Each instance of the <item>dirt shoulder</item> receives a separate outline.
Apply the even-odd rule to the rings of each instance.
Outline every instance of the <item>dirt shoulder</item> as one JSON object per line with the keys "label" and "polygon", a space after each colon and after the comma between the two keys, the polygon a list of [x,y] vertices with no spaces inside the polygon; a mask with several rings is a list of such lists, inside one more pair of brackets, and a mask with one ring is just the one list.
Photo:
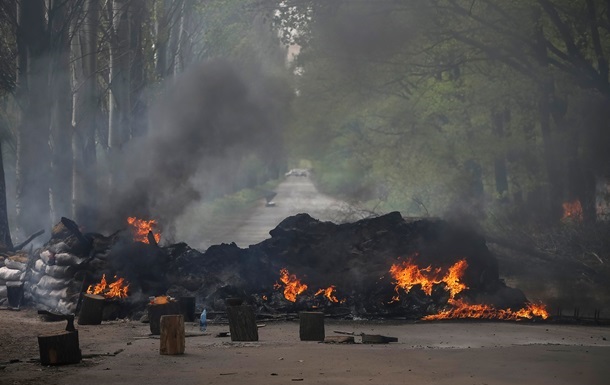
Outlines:
{"label": "dirt shoulder", "polygon": [[[58,367],[44,367],[34,360],[38,358],[37,335],[62,330],[66,322],[45,323],[31,310],[17,312],[3,311],[0,316],[0,384],[164,384],[172,383],[189,384],[283,384],[295,382],[322,384],[405,384],[509,384],[520,383],[543,384],[606,384],[610,374],[610,327],[482,322],[411,323],[399,322],[363,322],[326,320],[326,335],[336,335],[335,331],[377,334],[398,337],[399,342],[384,345],[342,344],[325,344],[299,341],[297,321],[267,323],[259,330],[260,342],[231,342],[229,338],[214,337],[219,331],[228,331],[228,325],[210,325],[207,335],[186,337],[186,354],[179,356],[163,356],[159,354],[159,338],[150,338],[148,325],[135,321],[115,321],[96,326],[78,326],[81,350],[86,357],[81,364]],[[198,335],[197,324],[186,324],[187,335]]]}

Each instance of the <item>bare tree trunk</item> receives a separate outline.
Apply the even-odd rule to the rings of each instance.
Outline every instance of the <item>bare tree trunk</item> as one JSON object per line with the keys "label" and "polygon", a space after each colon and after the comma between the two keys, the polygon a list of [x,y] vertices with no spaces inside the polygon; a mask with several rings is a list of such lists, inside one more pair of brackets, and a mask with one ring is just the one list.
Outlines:
{"label": "bare tree trunk", "polygon": [[86,228],[93,228],[96,221],[96,215],[92,203],[97,201],[97,161],[96,136],[100,119],[99,92],[97,84],[97,37],[99,25],[100,7],[98,0],[86,0],[84,6],[84,18],[81,26],[75,33],[74,56],[74,100],[73,123],[75,130],[72,144],[74,157],[73,168],[73,209],[75,220]]}
{"label": "bare tree trunk", "polygon": [[[496,191],[499,197],[500,202],[506,203],[508,200],[508,172],[506,164],[506,156],[504,152],[499,152],[494,161],[494,171]],[[503,110],[501,111],[496,111],[492,113],[492,120],[493,132],[499,142],[503,141],[505,136],[505,123],[508,122],[508,110]]]}
{"label": "bare tree trunk", "polygon": [[17,227],[23,234],[32,233],[42,227],[51,227],[50,215],[49,194],[50,182],[49,120],[48,98],[49,94],[47,77],[48,66],[45,60],[48,44],[48,37],[45,27],[45,0],[30,0],[19,2],[17,42],[18,46],[18,73],[17,96],[21,109],[21,119],[18,130],[16,171],[17,185]]}
{"label": "bare tree trunk", "polygon": [[173,64],[173,72],[174,76],[182,72],[184,68],[183,53],[184,40],[186,35],[185,28],[185,21],[187,17],[184,13],[187,11],[186,6],[183,1],[180,5],[180,9],[179,22],[175,23],[172,34],[175,39],[172,64]]}
{"label": "bare tree trunk", "polygon": [[0,142],[0,249],[3,247],[11,250],[13,246],[8,219],[6,192],[5,176],[4,171],[4,163],[3,159],[2,146]]}
{"label": "bare tree trunk", "polygon": [[72,104],[70,82],[70,43],[68,15],[70,11],[75,11],[69,8],[68,1],[54,0],[50,4],[50,11],[53,15],[49,22],[50,44],[50,82],[49,91],[51,107],[50,134],[51,154],[51,174],[50,195],[51,217],[54,224],[63,216],[73,217],[71,210],[72,184],[72,149],[71,145],[72,137],[71,117],[72,113]]}
{"label": "bare tree trunk", "polygon": [[146,0],[132,0],[132,16],[130,19],[130,51],[133,56],[133,61],[130,66],[130,102],[131,128],[130,137],[143,135],[146,130],[146,106],[142,95],[145,85],[145,73],[144,75],[145,62],[143,50],[143,27],[145,18],[147,15]]}
{"label": "bare tree trunk", "polygon": [[[551,127],[551,99],[554,93],[554,78],[550,75],[546,75],[544,78],[539,80],[539,92],[538,109],[540,130],[543,142],[544,156],[548,183],[549,211],[551,221],[556,221],[560,219],[562,214],[563,186],[560,170],[558,163],[559,159],[554,136]],[[541,16],[539,12],[534,12],[535,36],[537,42],[536,47],[536,54],[544,70],[549,66]]]}
{"label": "bare tree trunk", "polygon": [[156,3],[156,16],[157,20],[156,29],[156,40],[155,44],[156,50],[156,60],[155,67],[157,76],[162,79],[166,77],[167,73],[167,54],[169,38],[169,6],[170,0],[161,0]]}
{"label": "bare tree trunk", "polygon": [[[128,138],[131,130],[130,126],[129,95],[130,58],[129,47],[129,0],[114,0],[108,2],[107,10],[111,24],[110,28],[109,89],[109,95],[108,106],[109,112],[108,143],[110,159],[115,159],[116,155]],[[114,175],[120,165],[110,164],[110,188],[113,189]]]}

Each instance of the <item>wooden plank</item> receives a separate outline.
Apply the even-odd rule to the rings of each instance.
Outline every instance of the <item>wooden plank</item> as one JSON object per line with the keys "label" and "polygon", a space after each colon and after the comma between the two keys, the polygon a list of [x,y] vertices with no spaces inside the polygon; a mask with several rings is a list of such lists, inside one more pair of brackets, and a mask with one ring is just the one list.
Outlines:
{"label": "wooden plank", "polygon": [[390,337],[381,335],[376,335],[364,334],[365,333],[361,334],[363,344],[384,344],[392,342],[398,342],[398,338],[394,337]]}
{"label": "wooden plank", "polygon": [[355,343],[355,339],[354,336],[328,336],[324,338],[324,343],[340,343],[351,344]]}

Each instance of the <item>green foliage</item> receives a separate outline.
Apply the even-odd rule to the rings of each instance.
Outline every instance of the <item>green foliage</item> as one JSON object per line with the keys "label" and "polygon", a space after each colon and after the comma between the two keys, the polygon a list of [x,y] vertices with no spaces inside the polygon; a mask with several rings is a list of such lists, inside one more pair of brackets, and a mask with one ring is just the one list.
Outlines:
{"label": "green foliage", "polygon": [[[290,147],[298,156],[317,159],[316,172],[319,184],[329,191],[363,199],[383,199],[382,207],[402,207],[407,213],[439,215],[456,207],[473,205],[484,211],[496,204],[535,192],[561,189],[573,183],[564,175],[570,162],[601,158],[583,139],[600,132],[599,125],[580,115],[588,108],[578,109],[598,98],[605,99],[604,65],[609,39],[607,29],[597,27],[585,2],[543,1],[453,1],[370,3],[340,1],[329,3],[293,0],[288,2],[278,17],[287,41],[303,44],[295,66],[298,74],[295,119],[290,131]],[[550,99],[550,132],[545,132],[541,123],[541,98]],[[496,191],[499,177],[498,164],[505,164],[509,191]],[[608,23],[603,5],[594,1],[597,23]],[[598,31],[602,47],[597,46],[593,30]],[[549,174],[554,167],[564,182]],[[395,34],[385,33],[387,25]]]}

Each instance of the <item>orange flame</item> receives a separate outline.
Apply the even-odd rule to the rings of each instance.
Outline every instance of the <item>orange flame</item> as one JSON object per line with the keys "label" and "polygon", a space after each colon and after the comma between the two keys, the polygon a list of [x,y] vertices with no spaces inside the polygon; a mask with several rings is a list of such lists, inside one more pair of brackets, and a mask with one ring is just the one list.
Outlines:
{"label": "orange flame", "polygon": [[159,305],[166,304],[170,302],[170,297],[165,295],[161,296],[157,296],[151,299],[150,304]]}
{"label": "orange flame", "polygon": [[[296,302],[296,297],[303,292],[309,287],[300,281],[294,274],[290,274],[286,268],[282,268],[280,271],[280,281],[285,285],[283,290],[284,296],[287,300],[292,302]],[[277,283],[273,287],[280,290],[281,284]]]}
{"label": "orange flame", "polygon": [[[119,278],[114,283],[108,284],[105,277],[104,273],[100,281],[100,282],[95,285],[89,285],[87,292],[89,294],[94,294],[101,295],[107,298],[126,298],[128,292],[129,284],[123,285],[124,281],[124,278]],[[117,279],[116,275],[114,278]]]}
{"label": "orange flame", "polygon": [[401,287],[408,293],[415,285],[421,285],[422,290],[428,295],[431,295],[434,285],[442,283],[446,283],[445,290],[450,292],[451,298],[468,287],[460,281],[468,266],[466,260],[460,260],[450,267],[445,274],[442,274],[442,268],[437,268],[433,269],[429,266],[425,268],[420,268],[410,259],[398,264],[393,264],[389,271],[395,280],[396,287],[395,288],[397,295],[393,297],[392,301],[399,300],[398,292]]}
{"label": "orange flame", "polygon": [[570,220],[579,221],[579,222],[583,220],[583,210],[581,204],[579,200],[576,200],[572,202],[566,202],[562,204],[564,213],[562,220]]}
{"label": "orange flame", "polygon": [[[339,301],[335,295],[332,293],[335,291],[335,287],[336,286],[332,285],[325,289],[319,289],[315,294],[315,296],[322,295],[323,295],[329,300],[334,303],[339,303]],[[340,302],[344,302],[344,299],[343,301]]]}
{"label": "orange flame", "polygon": [[538,318],[547,319],[549,315],[544,304],[538,304],[528,303],[527,306],[516,311],[512,311],[510,308],[506,309],[498,309],[488,305],[480,304],[468,304],[461,300],[456,300],[450,299],[448,303],[454,308],[446,310],[439,313],[423,317],[422,320],[438,320],[464,318],[483,319],[518,320]]}
{"label": "orange flame", "polygon": [[390,303],[399,300],[398,289],[402,288],[408,292],[414,285],[421,285],[422,289],[427,295],[431,295],[434,284],[445,283],[445,290],[451,294],[448,303],[452,308],[436,314],[425,316],[422,320],[437,320],[463,318],[485,319],[518,320],[538,318],[547,319],[549,315],[546,309],[545,305],[528,303],[526,307],[515,311],[508,309],[497,309],[492,306],[481,304],[469,304],[460,299],[454,299],[457,294],[468,288],[461,280],[468,266],[466,260],[461,260],[453,264],[444,275],[440,268],[432,269],[432,267],[420,268],[410,259],[399,264],[393,264],[389,270],[396,282],[395,290],[397,294],[392,299]]}
{"label": "orange flame", "polygon": [[128,217],[127,221],[131,228],[134,233],[134,241],[146,243],[149,243],[148,238],[148,234],[151,230],[156,241],[158,244],[162,235],[154,230],[157,226],[157,222],[154,220],[145,220],[139,219],[135,217]]}

